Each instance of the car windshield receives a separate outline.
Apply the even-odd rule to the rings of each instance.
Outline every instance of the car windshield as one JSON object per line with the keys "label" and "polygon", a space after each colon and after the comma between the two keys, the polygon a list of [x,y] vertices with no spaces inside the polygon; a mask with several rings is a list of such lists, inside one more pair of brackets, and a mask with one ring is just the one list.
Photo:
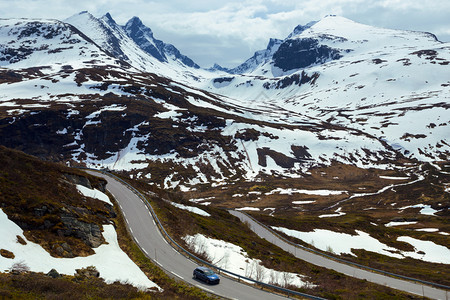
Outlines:
{"label": "car windshield", "polygon": [[208,276],[213,275],[214,275],[214,272],[208,269],[209,270],[204,270],[204,274]]}

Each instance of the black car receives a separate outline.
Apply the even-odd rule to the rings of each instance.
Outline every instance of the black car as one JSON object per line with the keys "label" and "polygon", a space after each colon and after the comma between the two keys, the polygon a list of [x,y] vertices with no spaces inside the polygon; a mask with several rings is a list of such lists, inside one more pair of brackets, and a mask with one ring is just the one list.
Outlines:
{"label": "black car", "polygon": [[219,284],[220,280],[219,276],[213,272],[213,271],[208,268],[204,267],[197,267],[193,272],[193,278],[201,280],[209,284]]}

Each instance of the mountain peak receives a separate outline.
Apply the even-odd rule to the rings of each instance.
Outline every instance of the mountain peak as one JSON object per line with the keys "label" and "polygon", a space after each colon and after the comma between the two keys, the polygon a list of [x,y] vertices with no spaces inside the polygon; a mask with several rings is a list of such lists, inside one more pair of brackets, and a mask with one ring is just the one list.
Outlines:
{"label": "mountain peak", "polygon": [[135,16],[134,16],[126,23],[129,23],[139,25],[143,25],[143,24],[139,17]]}
{"label": "mountain peak", "polygon": [[85,10],[73,15],[70,17],[62,21],[69,23],[70,23],[76,20],[86,20],[86,18],[91,19],[95,19],[95,18],[89,11]]}
{"label": "mountain peak", "polygon": [[144,25],[140,18],[134,16],[125,24],[124,28],[130,35],[134,35],[139,31],[140,31],[144,34],[148,35],[148,36],[153,38],[153,34],[152,30],[148,27]]}
{"label": "mountain peak", "polygon": [[112,17],[108,11],[101,19],[102,19],[108,23],[111,24],[116,24],[115,20]]}
{"label": "mountain peak", "polygon": [[288,39],[292,37],[300,34],[311,27],[317,23],[319,22],[317,21],[312,21],[304,25],[297,25],[294,29],[292,33],[287,37]]}
{"label": "mountain peak", "polygon": [[211,67],[207,69],[206,70],[214,72],[215,71],[229,72],[230,70],[229,68],[223,67],[220,65],[216,63],[213,63],[215,64]]}
{"label": "mountain peak", "polygon": [[134,16],[127,22],[123,28],[130,38],[144,51],[154,57],[161,62],[169,62],[168,58],[170,56],[179,61],[187,66],[195,68],[199,68],[199,66],[189,58],[181,54],[179,50],[174,46],[170,44],[167,44],[162,41],[155,38],[151,29],[142,23],[142,22],[138,17]]}

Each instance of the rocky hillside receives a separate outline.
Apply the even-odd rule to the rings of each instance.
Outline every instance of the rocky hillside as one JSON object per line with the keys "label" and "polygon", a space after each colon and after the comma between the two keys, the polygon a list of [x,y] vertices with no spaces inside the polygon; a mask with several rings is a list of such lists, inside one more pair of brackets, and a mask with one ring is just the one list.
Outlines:
{"label": "rocky hillside", "polygon": [[21,227],[27,239],[41,245],[55,257],[68,257],[85,256],[94,253],[93,249],[105,242],[102,233],[102,224],[108,224],[115,215],[111,205],[93,198],[84,196],[78,191],[77,186],[82,186],[90,189],[95,188],[105,192],[106,181],[87,174],[61,165],[42,161],[18,151],[13,150],[0,146],[0,206],[10,219]]}
{"label": "rocky hillside", "polygon": [[[258,52],[246,74],[233,74],[217,77],[217,73],[175,64],[165,45],[151,39],[153,33],[135,18],[124,27],[117,25],[109,14],[100,19],[83,12],[67,20],[78,27],[57,21],[19,20],[0,20],[1,49],[0,144],[42,157],[74,164],[123,171],[166,188],[190,189],[199,184],[219,184],[232,180],[251,180],[263,176],[300,177],[313,166],[329,165],[335,161],[360,167],[396,168],[409,160],[448,160],[449,154],[447,104],[449,83],[444,74],[450,57],[447,44],[440,43],[430,34],[379,29],[355,23],[343,18],[330,16],[318,22],[298,27],[284,41],[272,39],[266,51]],[[159,50],[160,60],[144,51],[147,45],[150,52]]]}

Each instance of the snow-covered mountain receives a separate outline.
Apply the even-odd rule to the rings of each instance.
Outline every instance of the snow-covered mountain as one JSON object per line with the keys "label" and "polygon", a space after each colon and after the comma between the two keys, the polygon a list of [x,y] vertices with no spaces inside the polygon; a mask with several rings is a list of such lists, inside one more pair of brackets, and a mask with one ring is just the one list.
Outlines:
{"label": "snow-covered mountain", "polygon": [[270,40],[266,49],[255,52],[253,56],[245,61],[244,63],[234,68],[227,71],[232,74],[239,74],[250,73],[255,70],[259,66],[269,62],[273,57],[274,53],[276,53],[283,41],[278,39],[270,39]]}
{"label": "snow-covered mountain", "polygon": [[40,67],[46,72],[51,72],[52,68],[58,69],[65,65],[72,67],[70,68],[95,65],[100,62],[105,65],[110,64],[124,64],[119,61],[107,53],[84,34],[69,24],[54,20],[26,19],[1,19],[0,36],[0,67],[6,67],[10,69],[20,69]]}
{"label": "snow-covered mountain", "polygon": [[[294,124],[306,118],[311,118],[341,126],[356,128],[384,140],[389,144],[409,157],[424,159],[440,157],[445,159],[449,155],[448,132],[449,84],[448,73],[450,57],[450,44],[440,42],[431,33],[384,29],[360,24],[339,16],[328,16],[317,22],[310,23],[306,26],[298,26],[278,47],[272,54],[265,56],[263,60],[249,59],[251,67],[246,69],[246,74],[233,74],[212,79],[204,88],[233,99],[238,99],[242,106],[257,107],[268,117],[269,113],[286,122]],[[256,53],[254,57],[260,57],[257,53],[271,53],[270,48]]]}
{"label": "snow-covered mountain", "polygon": [[84,11],[66,19],[64,21],[74,26],[85,34],[104,50],[108,52],[114,57],[122,60],[130,64],[141,71],[153,73],[185,82],[189,82],[196,79],[197,75],[192,72],[201,73],[199,66],[188,57],[184,55],[174,46],[163,42],[154,38],[153,33],[150,28],[146,27],[139,18],[135,17],[131,18],[124,26],[118,25],[109,13],[100,18],[96,18],[87,11]]}
{"label": "snow-covered mountain", "polygon": [[198,69],[170,46],[153,38],[153,32],[134,17],[124,26],[118,25],[109,14],[99,19],[84,11],[65,21],[0,20],[1,57],[0,128],[0,143],[32,154],[78,164],[122,170],[166,187],[187,188],[198,183],[219,182],[234,179],[251,179],[263,175],[298,177],[313,166],[330,164],[335,161],[365,167],[395,167],[400,160],[449,160],[450,148],[448,139],[450,84],[448,77],[450,45],[437,41],[433,35],[427,33],[381,29],[360,24],[333,15],[297,28],[284,40],[271,39],[266,50],[259,51],[245,63],[229,73]]}
{"label": "snow-covered mountain", "polygon": [[[273,64],[284,64],[288,68],[292,68],[292,61],[298,60],[297,57],[305,57],[304,53],[299,54],[299,52],[306,52],[307,43],[298,43],[297,45],[291,41],[287,42],[293,37],[298,35],[318,22],[314,21],[304,25],[298,25],[290,35],[284,40],[271,38],[265,50],[256,51],[253,56],[240,65],[227,71],[232,74],[241,74],[254,72],[257,68],[273,61]],[[315,56],[315,60],[319,58],[318,52],[311,55],[313,51],[309,51],[310,55],[308,56]],[[279,48],[282,44],[282,49]],[[311,50],[313,50],[311,46]]]}
{"label": "snow-covered mountain", "polygon": [[271,39],[266,49],[255,52],[254,56],[235,68],[231,69],[230,73],[259,75],[269,77],[277,77],[293,73],[300,70],[317,65],[321,65],[327,62],[340,59],[344,57],[354,57],[369,52],[375,55],[383,53],[387,54],[407,48],[441,44],[433,34],[421,32],[394,30],[374,27],[357,23],[345,18],[333,15],[329,15],[318,21],[311,22],[305,25],[299,25],[283,40]]}
{"label": "snow-covered mountain", "polygon": [[174,61],[177,61],[189,67],[199,69],[200,67],[188,57],[181,54],[177,48],[171,44],[164,43],[163,41],[154,38],[152,30],[144,25],[141,20],[137,17],[132,17],[126,24],[123,28],[138,46],[145,51],[162,62],[168,62],[170,58]]}

